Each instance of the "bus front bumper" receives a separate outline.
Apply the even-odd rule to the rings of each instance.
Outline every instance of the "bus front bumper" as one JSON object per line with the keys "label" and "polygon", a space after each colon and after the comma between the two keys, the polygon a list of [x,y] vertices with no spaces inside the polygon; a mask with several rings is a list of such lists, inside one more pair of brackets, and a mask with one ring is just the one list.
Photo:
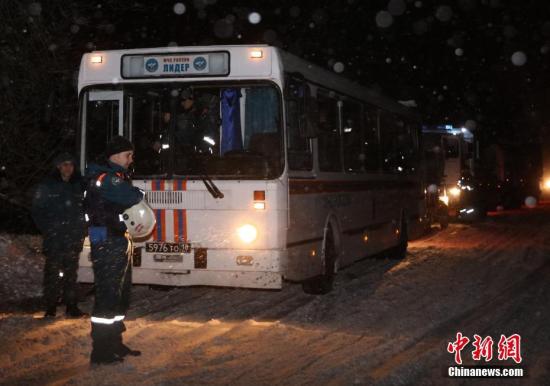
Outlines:
{"label": "bus front bumper", "polygon": [[[148,284],[174,286],[196,286],[200,285],[268,289],[281,289],[283,273],[282,262],[284,258],[284,251],[276,250],[225,250],[207,249],[206,257],[198,255],[195,250],[188,254],[176,255],[156,255],[144,253],[138,257],[134,252],[134,261],[131,281],[135,284]],[[91,262],[89,256],[89,249],[85,248],[81,254],[78,275],[78,282],[89,283],[95,282]]]}

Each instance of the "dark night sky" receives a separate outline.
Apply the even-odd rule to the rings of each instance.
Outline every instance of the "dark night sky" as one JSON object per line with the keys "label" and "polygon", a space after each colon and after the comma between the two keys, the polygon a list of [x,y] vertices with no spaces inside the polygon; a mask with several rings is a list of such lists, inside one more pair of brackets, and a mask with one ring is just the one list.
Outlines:
{"label": "dark night sky", "polygon": [[[454,1],[402,0],[365,1],[354,0],[262,1],[197,0],[181,1],[98,1],[62,0],[36,1],[2,0],[0,8],[2,23],[0,36],[2,109],[16,112],[0,120],[0,129],[17,126],[23,132],[34,127],[51,134],[51,127],[70,133],[76,122],[76,96],[74,79],[82,53],[95,49],[108,49],[207,44],[266,43],[276,45],[332,70],[344,69],[342,74],[401,100],[414,99],[427,122],[462,125],[467,121],[475,122],[479,135],[487,142],[538,142],[549,118],[548,105],[550,42],[550,7],[547,1],[461,0]],[[252,11],[262,16],[259,23],[250,23],[249,16]],[[33,105],[33,113],[24,110]]]}
{"label": "dark night sky", "polygon": [[[392,0],[388,1],[295,1],[261,2],[200,0],[183,2],[186,11],[179,16],[174,10],[175,1],[153,2],[133,2],[131,7],[114,2],[95,3],[95,13],[102,13],[96,25],[89,26],[94,36],[90,40],[99,49],[166,45],[172,43],[182,45],[224,43],[268,43],[277,45],[330,69],[338,62],[344,64],[343,74],[400,99],[415,99],[428,120],[436,122],[446,119],[458,126],[470,118],[488,131],[513,132],[518,125],[531,127],[535,132],[544,120],[545,90],[550,44],[550,22],[549,7],[546,1],[525,1],[507,2],[495,0],[425,1]],[[261,21],[256,24],[249,23],[248,16],[253,10],[261,15]],[[519,60],[514,64],[511,57],[516,53]],[[521,65],[523,54],[527,60]]]}

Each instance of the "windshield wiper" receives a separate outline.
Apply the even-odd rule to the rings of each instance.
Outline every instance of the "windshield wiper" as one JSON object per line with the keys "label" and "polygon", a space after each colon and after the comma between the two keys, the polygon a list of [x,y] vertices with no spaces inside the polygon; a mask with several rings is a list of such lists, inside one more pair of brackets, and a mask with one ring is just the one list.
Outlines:
{"label": "windshield wiper", "polygon": [[208,191],[212,196],[213,198],[218,199],[224,198],[224,195],[218,188],[212,180],[208,175],[206,169],[205,160],[198,157],[196,153],[192,153],[188,156],[191,159],[198,162],[198,177],[202,180]]}
{"label": "windshield wiper", "polygon": [[201,180],[202,180],[210,194],[216,199],[218,198],[220,199],[224,198],[224,194],[219,190],[212,180],[207,174],[204,173],[200,175]]}

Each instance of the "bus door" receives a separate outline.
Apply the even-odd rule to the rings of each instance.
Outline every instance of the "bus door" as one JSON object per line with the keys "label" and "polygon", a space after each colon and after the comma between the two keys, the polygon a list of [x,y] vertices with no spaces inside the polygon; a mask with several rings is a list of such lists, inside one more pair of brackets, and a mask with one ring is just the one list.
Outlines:
{"label": "bus door", "polygon": [[92,90],[85,93],[86,103],[82,103],[82,132],[80,154],[80,162],[81,170],[84,171],[88,161],[94,161],[104,150],[107,143],[115,136],[124,134],[123,125],[124,110],[123,107],[123,91]]}

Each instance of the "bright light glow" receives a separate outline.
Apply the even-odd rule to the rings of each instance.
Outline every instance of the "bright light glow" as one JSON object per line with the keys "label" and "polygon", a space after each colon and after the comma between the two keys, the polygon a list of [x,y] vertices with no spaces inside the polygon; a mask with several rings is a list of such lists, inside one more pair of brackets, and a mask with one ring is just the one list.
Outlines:
{"label": "bright light glow", "polygon": [[257,237],[257,230],[254,226],[249,224],[245,224],[237,229],[238,234],[241,240],[246,243],[249,244],[253,242]]}
{"label": "bright light glow", "polygon": [[261,50],[254,50],[250,52],[250,58],[262,58],[263,56],[263,51]]}
{"label": "bright light glow", "polygon": [[265,210],[265,202],[254,202],[253,207],[255,208],[253,209],[261,210]]}
{"label": "bright light glow", "polygon": [[101,186],[101,181],[99,180],[96,181],[96,186],[99,187]]}
{"label": "bright light glow", "polygon": [[215,145],[215,142],[211,137],[205,136],[204,135],[203,140],[213,146]]}
{"label": "bright light glow", "polygon": [[548,180],[547,178],[544,182],[544,189],[549,190],[550,190],[550,177]]}
{"label": "bright light glow", "polygon": [[475,211],[472,207],[471,209],[469,209],[465,212],[468,214],[470,214],[474,212]]}
{"label": "bright light glow", "polygon": [[167,149],[171,146],[169,144],[162,144],[162,149]]}
{"label": "bright light glow", "polygon": [[449,204],[449,199],[447,195],[441,195],[443,196],[439,196],[439,200],[443,202],[444,204],[448,206]]}
{"label": "bright light glow", "polygon": [[87,213],[85,213],[85,221],[88,222],[89,222],[89,217]]}
{"label": "bright light glow", "polygon": [[345,133],[350,133],[352,132],[352,128],[350,127],[345,127],[344,130]]}
{"label": "bright light glow", "polygon": [[460,196],[461,190],[459,189],[460,188],[454,187],[450,189],[449,192],[452,196],[456,197]]}
{"label": "bright light glow", "polygon": [[63,277],[64,275],[64,274],[61,270],[59,273],[59,277]]}
{"label": "bright light glow", "polygon": [[92,58],[90,59],[91,63],[97,63],[95,64],[102,63],[102,56],[100,55],[95,55],[90,57]]}

